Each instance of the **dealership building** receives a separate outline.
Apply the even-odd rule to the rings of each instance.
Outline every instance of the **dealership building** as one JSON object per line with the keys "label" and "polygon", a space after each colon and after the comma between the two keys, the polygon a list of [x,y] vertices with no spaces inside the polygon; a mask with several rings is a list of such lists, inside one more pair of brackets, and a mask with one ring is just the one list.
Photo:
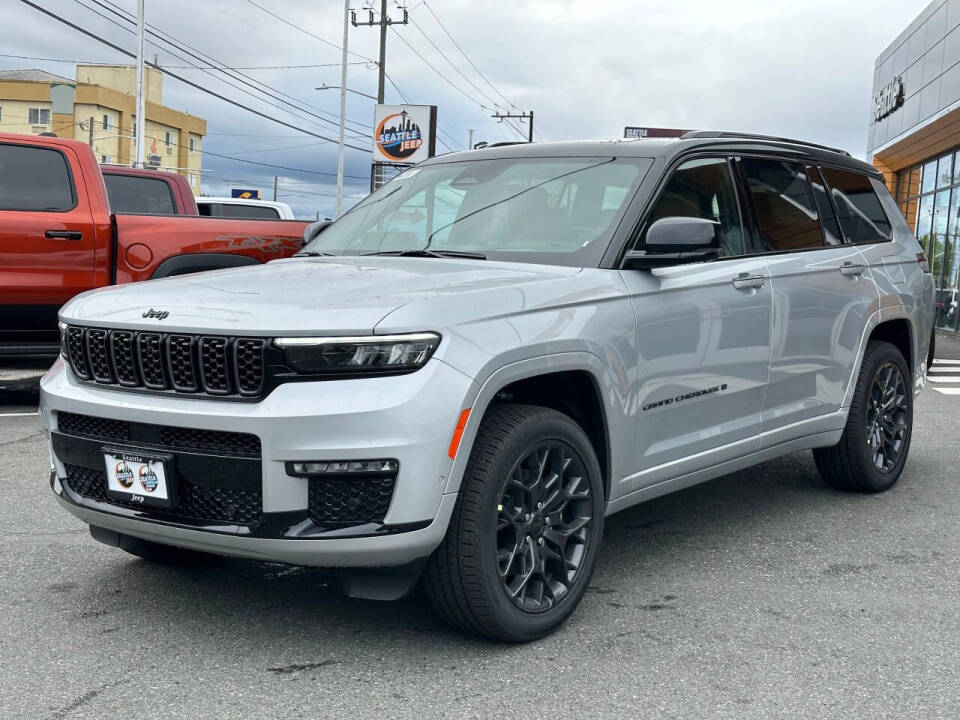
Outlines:
{"label": "dealership building", "polygon": [[960,264],[960,92],[960,0],[935,0],[920,13],[876,59],[873,83],[873,100],[868,137],[867,158],[882,171],[905,216],[924,246],[937,284],[937,327],[955,332],[960,328],[957,287]]}

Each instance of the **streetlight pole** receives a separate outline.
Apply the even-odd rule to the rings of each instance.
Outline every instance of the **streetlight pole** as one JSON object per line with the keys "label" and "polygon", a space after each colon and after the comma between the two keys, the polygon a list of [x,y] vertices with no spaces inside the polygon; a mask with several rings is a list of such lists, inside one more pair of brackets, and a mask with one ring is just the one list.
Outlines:
{"label": "streetlight pole", "polygon": [[141,167],[143,163],[145,143],[145,98],[144,75],[145,11],[145,0],[137,0],[137,43],[136,96],[135,147],[135,157],[132,163],[132,167]]}
{"label": "streetlight pole", "polygon": [[335,217],[339,219],[342,209],[342,200],[344,172],[344,143],[347,87],[348,47],[348,31],[350,20],[350,0],[345,0],[341,72],[340,101],[340,115],[338,145],[338,160]]}

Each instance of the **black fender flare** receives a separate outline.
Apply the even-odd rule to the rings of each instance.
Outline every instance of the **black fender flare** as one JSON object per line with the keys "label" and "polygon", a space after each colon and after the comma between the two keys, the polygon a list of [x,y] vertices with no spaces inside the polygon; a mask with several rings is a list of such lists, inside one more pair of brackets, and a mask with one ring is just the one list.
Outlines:
{"label": "black fender flare", "polygon": [[161,262],[152,275],[150,279],[156,279],[208,270],[230,268],[260,264],[256,259],[248,256],[219,253],[191,253],[173,256]]}

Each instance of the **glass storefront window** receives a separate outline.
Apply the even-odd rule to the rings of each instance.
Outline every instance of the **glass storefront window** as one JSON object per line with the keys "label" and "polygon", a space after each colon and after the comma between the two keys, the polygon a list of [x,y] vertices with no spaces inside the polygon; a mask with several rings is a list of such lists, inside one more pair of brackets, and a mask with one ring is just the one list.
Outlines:
{"label": "glass storefront window", "polygon": [[937,189],[948,187],[952,184],[953,154],[947,154],[938,159]]}
{"label": "glass storefront window", "polygon": [[898,173],[896,188],[896,200],[909,224],[914,230],[927,256],[936,287],[936,327],[960,332],[960,311],[958,307],[958,278],[960,274],[960,148],[950,152]]}
{"label": "glass storefront window", "polygon": [[922,184],[921,191],[924,193],[931,192],[935,189],[936,183],[937,161],[933,160],[925,164],[923,168]]}

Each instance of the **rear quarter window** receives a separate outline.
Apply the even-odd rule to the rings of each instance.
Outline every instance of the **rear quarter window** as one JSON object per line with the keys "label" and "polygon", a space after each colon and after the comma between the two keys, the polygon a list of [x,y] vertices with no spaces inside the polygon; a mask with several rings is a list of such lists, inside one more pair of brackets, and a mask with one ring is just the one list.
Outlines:
{"label": "rear quarter window", "polygon": [[104,174],[111,211],[119,213],[146,214],[160,214],[171,215],[177,212],[171,187],[165,180],[118,174]]}
{"label": "rear quarter window", "polygon": [[76,193],[66,158],[61,151],[46,148],[0,144],[0,210],[38,211],[61,212],[71,210],[76,204]]}
{"label": "rear quarter window", "polygon": [[823,168],[822,172],[832,195],[841,227],[848,241],[854,243],[877,242],[891,239],[891,225],[884,211],[880,200],[867,176],[850,171],[827,168]]}
{"label": "rear quarter window", "polygon": [[250,205],[245,205],[223,204],[219,206],[220,210],[220,215],[223,217],[253,219],[279,219],[279,213],[275,208]]}

